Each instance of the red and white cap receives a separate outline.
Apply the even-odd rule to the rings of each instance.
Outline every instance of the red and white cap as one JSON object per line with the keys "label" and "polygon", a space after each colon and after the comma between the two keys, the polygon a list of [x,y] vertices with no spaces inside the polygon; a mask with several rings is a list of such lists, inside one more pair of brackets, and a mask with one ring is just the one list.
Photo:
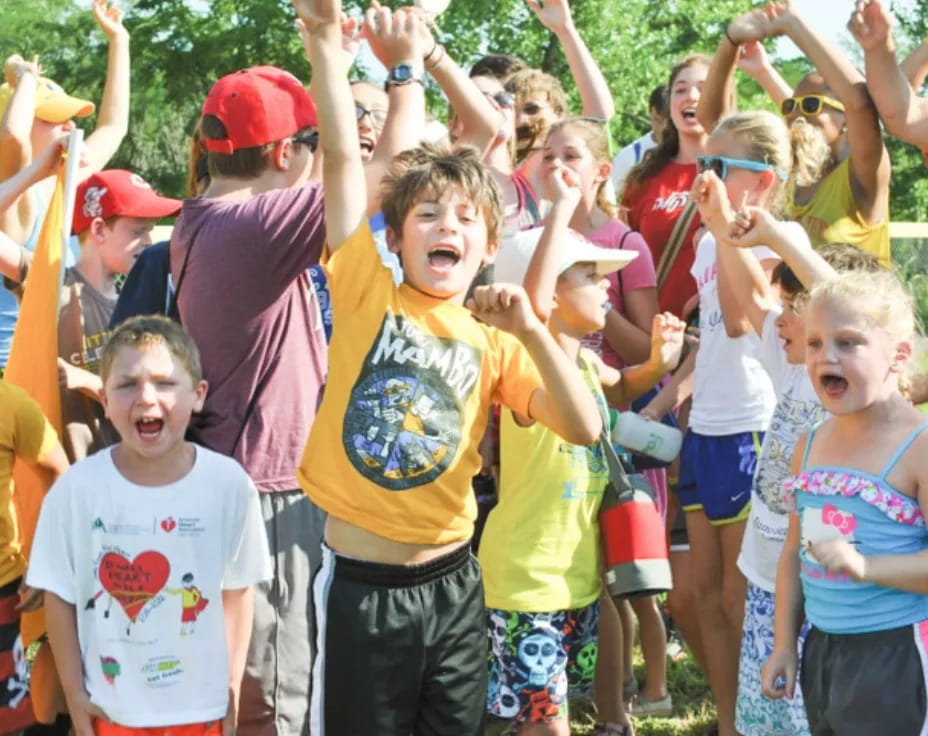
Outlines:
{"label": "red and white cap", "polygon": [[80,183],[77,189],[72,226],[72,234],[79,234],[89,227],[92,221],[97,217],[105,219],[114,216],[121,216],[151,219],[158,219],[176,214],[182,206],[182,201],[158,195],[142,177],[129,171],[120,169],[109,169],[95,173]]}
{"label": "red and white cap", "polygon": [[219,79],[210,90],[202,108],[202,115],[214,115],[223,123],[229,136],[224,139],[203,138],[203,144],[208,151],[229,154],[241,149],[260,146],[287,138],[302,129],[317,125],[316,107],[309,93],[298,79],[288,72],[273,66],[256,66],[229,74]]}

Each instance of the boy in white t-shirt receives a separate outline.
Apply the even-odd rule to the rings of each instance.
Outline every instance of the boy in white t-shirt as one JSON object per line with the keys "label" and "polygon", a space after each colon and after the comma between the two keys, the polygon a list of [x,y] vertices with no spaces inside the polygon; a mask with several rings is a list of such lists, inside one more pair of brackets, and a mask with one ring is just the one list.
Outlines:
{"label": "boy in white t-shirt", "polygon": [[103,351],[100,369],[106,413],[121,437],[121,443],[78,462],[58,479],[43,503],[27,575],[28,585],[44,590],[49,639],[77,736],[124,734],[143,728],[155,733],[177,730],[187,736],[227,733],[234,728],[238,690],[251,631],[252,585],[270,577],[270,561],[256,490],[243,469],[231,459],[185,441],[190,415],[201,408],[206,393],[196,344],[179,325],[161,316],[131,318],[115,331]]}
{"label": "boy in white t-shirt", "polygon": [[[795,510],[794,497],[784,494],[783,481],[789,477],[793,450],[799,437],[827,417],[805,367],[805,329],[799,312],[811,286],[844,270],[880,270],[877,259],[850,245],[831,243],[814,250],[804,229],[796,222],[779,222],[765,210],[748,207],[735,219],[735,240],[726,240],[717,247],[720,269],[727,275],[734,297],[728,308],[748,321],[760,340],[758,358],[773,382],[777,403],[763,442],[751,494],[752,504],[737,565],[748,580],[739,669],[736,727],[744,736],[776,736],[787,733],[797,736],[810,733],[799,689],[793,699],[770,700],[760,693],[760,671],[773,650],[774,596],[777,567],[786,534],[790,512]],[[735,246],[756,246],[762,242],[784,259],[774,268],[770,281],[749,251]]]}

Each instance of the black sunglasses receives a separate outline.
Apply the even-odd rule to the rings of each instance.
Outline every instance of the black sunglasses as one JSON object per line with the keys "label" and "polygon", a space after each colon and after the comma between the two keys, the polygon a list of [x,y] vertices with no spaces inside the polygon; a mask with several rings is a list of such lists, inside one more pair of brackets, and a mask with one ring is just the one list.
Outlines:
{"label": "black sunglasses", "polygon": [[319,141],[319,134],[317,130],[313,130],[292,136],[293,143],[302,144],[308,146],[311,152],[315,153],[318,147]]}
{"label": "black sunglasses", "polygon": [[495,102],[500,108],[510,108],[514,106],[515,98],[512,94],[504,91],[498,91],[500,92],[493,93],[483,92],[484,96],[491,101]]}
{"label": "black sunglasses", "polygon": [[382,109],[369,109],[357,102],[355,102],[356,120],[360,122],[365,115],[369,115],[374,126],[380,128],[384,126],[387,116],[387,111]]}

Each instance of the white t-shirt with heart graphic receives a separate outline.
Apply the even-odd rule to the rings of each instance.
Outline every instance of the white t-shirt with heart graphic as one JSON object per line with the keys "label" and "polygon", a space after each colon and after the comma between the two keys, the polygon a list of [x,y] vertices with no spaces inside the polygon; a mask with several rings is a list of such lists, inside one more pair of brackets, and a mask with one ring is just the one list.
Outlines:
{"label": "white t-shirt with heart graphic", "polygon": [[238,462],[197,445],[195,465],[183,479],[163,487],[138,486],[124,478],[114,465],[108,448],[72,466],[54,484],[43,504],[33,544],[27,578],[28,585],[49,591],[75,606],[86,688],[92,701],[115,723],[131,727],[155,727],[206,722],[224,717],[227,707],[228,662],[221,591],[245,588],[272,576],[268,548],[255,487]]}

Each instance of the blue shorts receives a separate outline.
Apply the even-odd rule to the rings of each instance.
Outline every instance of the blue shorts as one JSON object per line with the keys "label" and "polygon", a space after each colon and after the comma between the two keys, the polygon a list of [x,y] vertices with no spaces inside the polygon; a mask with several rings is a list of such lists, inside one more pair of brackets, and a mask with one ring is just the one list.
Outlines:
{"label": "blue shorts", "polygon": [[745,432],[731,435],[715,436],[701,435],[689,430],[685,436],[681,454],[678,494],[682,508],[686,511],[703,510],[711,524],[722,525],[746,520],[749,511],[753,478],[764,432]]}
{"label": "blue shorts", "polygon": [[591,694],[597,653],[599,600],[583,608],[545,613],[517,612],[494,609],[487,609],[490,644],[489,661],[489,684],[486,709],[489,714],[497,718],[522,722],[547,722],[568,717],[568,700]]}

